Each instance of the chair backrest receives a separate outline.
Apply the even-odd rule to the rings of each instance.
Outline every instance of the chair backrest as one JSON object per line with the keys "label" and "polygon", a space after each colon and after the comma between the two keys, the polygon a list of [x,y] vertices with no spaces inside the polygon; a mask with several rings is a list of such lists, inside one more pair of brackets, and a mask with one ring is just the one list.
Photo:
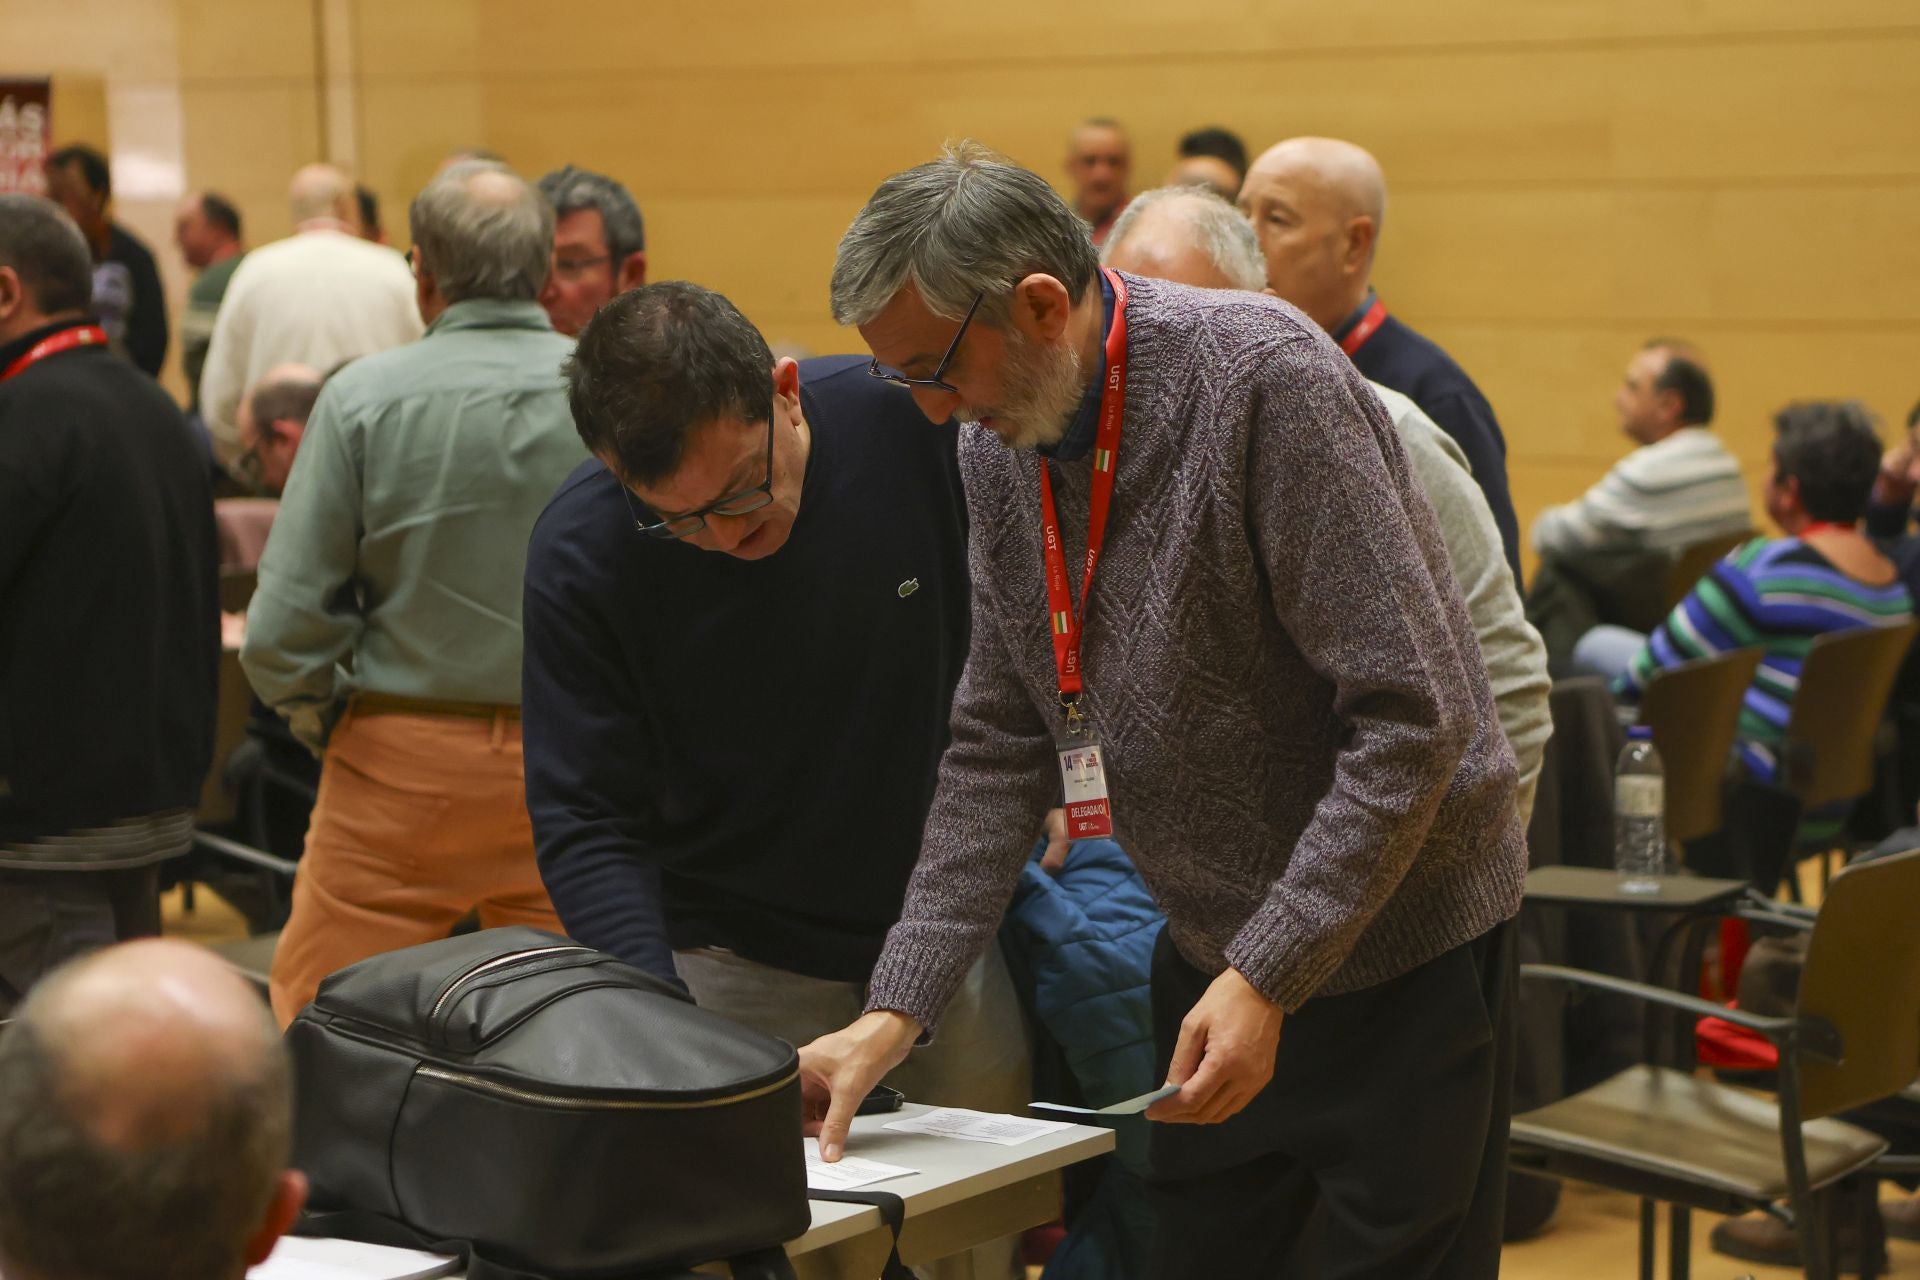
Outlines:
{"label": "chair backrest", "polygon": [[1779,752],[1781,785],[1795,794],[1808,810],[1858,798],[1872,789],[1876,732],[1887,707],[1892,685],[1917,631],[1912,621],[1901,625],[1864,627],[1816,637],[1803,663],[1785,736]]}
{"label": "chair backrest", "polygon": [[1678,605],[1715,564],[1735,548],[1757,536],[1754,530],[1748,529],[1735,533],[1718,535],[1682,547],[1673,553],[1665,584],[1665,602],[1668,613]]}
{"label": "chair backrest", "polygon": [[1744,699],[1764,652],[1758,647],[1749,647],[1659,670],[1651,678],[1640,702],[1639,721],[1650,728],[1665,770],[1665,822],[1668,838],[1678,841],[1693,840],[1721,829],[1723,785]]}
{"label": "chair backrest", "polygon": [[1831,880],[1812,933],[1798,997],[1798,1012],[1827,1019],[1840,1033],[1843,1060],[1838,1066],[1807,1059],[1801,1061],[1802,1115],[1810,1120],[1901,1093],[1920,1073],[1920,849],[1851,865]]}

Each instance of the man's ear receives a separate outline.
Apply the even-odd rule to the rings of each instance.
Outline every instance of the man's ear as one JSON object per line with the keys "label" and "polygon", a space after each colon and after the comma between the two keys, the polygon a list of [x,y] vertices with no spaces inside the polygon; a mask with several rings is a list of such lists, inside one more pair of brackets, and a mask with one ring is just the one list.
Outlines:
{"label": "man's ear", "polygon": [[800,382],[797,361],[789,357],[780,357],[774,362],[773,369],[774,390],[778,397],[798,405],[800,392]]}
{"label": "man's ear", "polygon": [[646,282],[647,261],[645,251],[637,251],[628,255],[620,264],[615,277],[615,294],[623,293],[643,286]]}
{"label": "man's ear", "polygon": [[[1008,325],[1039,345],[1050,345],[1065,331],[1074,303],[1065,285],[1056,277],[1042,273],[1033,273],[1017,282],[1010,300]],[[1090,281],[1088,289],[1099,287]]]}
{"label": "man's ear", "polygon": [[1350,274],[1364,275],[1368,272],[1377,237],[1377,226],[1372,216],[1362,214],[1351,219],[1346,226],[1346,243],[1343,255],[1342,267]]}
{"label": "man's ear", "polygon": [[15,316],[25,304],[26,298],[24,286],[16,269],[9,266],[0,266],[0,324],[4,324]]}
{"label": "man's ear", "polygon": [[308,1192],[308,1180],[303,1172],[289,1169],[280,1174],[266,1213],[253,1235],[248,1238],[245,1247],[245,1262],[248,1267],[257,1266],[265,1261],[282,1235],[293,1225],[305,1203]]}

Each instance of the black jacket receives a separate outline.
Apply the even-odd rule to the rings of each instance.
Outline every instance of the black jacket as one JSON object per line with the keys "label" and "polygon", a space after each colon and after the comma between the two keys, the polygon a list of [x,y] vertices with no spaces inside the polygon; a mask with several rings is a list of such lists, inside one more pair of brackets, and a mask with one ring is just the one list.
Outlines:
{"label": "black jacket", "polygon": [[[219,651],[218,555],[208,474],[180,410],[153,380],[103,347],[80,347],[46,357],[0,384],[0,841],[23,840],[196,805],[212,751]],[[58,324],[0,348],[2,372],[38,340],[69,326]]]}

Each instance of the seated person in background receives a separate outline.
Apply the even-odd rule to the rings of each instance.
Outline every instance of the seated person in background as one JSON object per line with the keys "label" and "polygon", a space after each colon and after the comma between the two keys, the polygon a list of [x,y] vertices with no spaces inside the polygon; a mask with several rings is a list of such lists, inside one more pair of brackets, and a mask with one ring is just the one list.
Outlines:
{"label": "seated person in background", "polygon": [[1914,504],[1916,489],[1920,487],[1920,401],[1907,413],[1905,435],[1901,441],[1883,455],[1879,472],[1876,478],[1866,519],[1867,533],[1876,539],[1885,540],[1900,537],[1911,532],[1915,513]]}
{"label": "seated person in background", "polygon": [[569,165],[543,176],[537,185],[556,210],[556,225],[552,269],[539,298],[558,333],[576,338],[596,311],[615,296],[645,284],[647,263],[642,213],[627,187],[610,177]]}
{"label": "seated person in background", "polygon": [[1737,534],[1750,527],[1747,495],[1736,458],[1707,427],[1714,413],[1714,388],[1705,367],[1683,342],[1655,339],[1631,357],[1613,404],[1623,433],[1638,446],[1576,501],[1542,511],[1531,530],[1534,549],[1543,559],[1588,552],[1629,551],[1673,551],[1718,535]]}
{"label": "seated person in background", "polygon": [[[1612,625],[1593,629],[1575,646],[1575,666],[1612,677],[1621,696],[1636,700],[1656,670],[1744,647],[1757,646],[1766,650],[1741,712],[1737,751],[1750,777],[1770,783],[1779,771],[1774,749],[1783,737],[1792,708],[1800,669],[1812,640],[1821,635],[1871,625],[1897,625],[1910,619],[1914,605],[1894,566],[1859,530],[1882,451],[1870,414],[1857,402],[1805,402],[1788,405],[1775,416],[1776,439],[1764,495],[1766,511],[1785,537],[1748,542],[1717,564],[1649,638]],[[1802,823],[1802,840],[1818,839],[1822,824]]]}
{"label": "seated person in background", "polygon": [[1244,142],[1237,135],[1222,127],[1211,126],[1193,130],[1182,136],[1177,147],[1178,158],[1162,185],[1170,187],[1200,186],[1211,190],[1230,203],[1236,199],[1246,174],[1248,157]]}
{"label": "seated person in background", "polygon": [[121,945],[69,964],[47,977],[0,1036],[0,1268],[10,1280],[237,1280],[266,1257],[302,1208],[308,1184],[291,1168],[292,1101],[290,1064],[268,1012],[244,981],[209,951],[180,941],[150,940]]}
{"label": "seated person in background", "polygon": [[[1545,647],[1526,619],[1491,510],[1472,475],[1463,451],[1408,396],[1372,383],[1392,418],[1422,487],[1436,511],[1452,570],[1461,587],[1493,688],[1500,720],[1520,767],[1517,801],[1523,823],[1529,818],[1545,746],[1551,732]],[[1251,225],[1231,205],[1207,192],[1190,189],[1161,189],[1138,196],[1116,222],[1101,261],[1119,270],[1195,286],[1260,292],[1265,288],[1266,266]]]}
{"label": "seated person in background", "polygon": [[303,364],[287,364],[273,368],[249,389],[241,404],[238,423],[240,451],[233,464],[236,475],[251,486],[277,498],[282,494],[324,380],[321,372]]}

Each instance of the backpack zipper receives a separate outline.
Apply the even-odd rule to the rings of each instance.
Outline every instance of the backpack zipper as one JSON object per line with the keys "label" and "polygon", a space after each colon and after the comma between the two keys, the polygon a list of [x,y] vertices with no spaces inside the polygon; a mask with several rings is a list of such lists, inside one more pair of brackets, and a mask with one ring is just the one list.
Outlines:
{"label": "backpack zipper", "polygon": [[563,1097],[526,1090],[488,1078],[422,1063],[416,1070],[416,1075],[529,1103],[561,1108],[599,1110],[680,1110],[701,1109],[748,1102],[778,1091],[799,1078],[797,1068],[779,1080],[752,1090],[723,1097],[692,1101],[648,1101]]}
{"label": "backpack zipper", "polygon": [[437,1017],[443,1008],[458,992],[462,985],[473,979],[504,965],[543,956],[556,954],[590,952],[592,948],[579,945],[558,945],[519,951],[496,957],[481,963],[460,974],[447,986],[436,1000],[429,1013],[429,1019]]}

